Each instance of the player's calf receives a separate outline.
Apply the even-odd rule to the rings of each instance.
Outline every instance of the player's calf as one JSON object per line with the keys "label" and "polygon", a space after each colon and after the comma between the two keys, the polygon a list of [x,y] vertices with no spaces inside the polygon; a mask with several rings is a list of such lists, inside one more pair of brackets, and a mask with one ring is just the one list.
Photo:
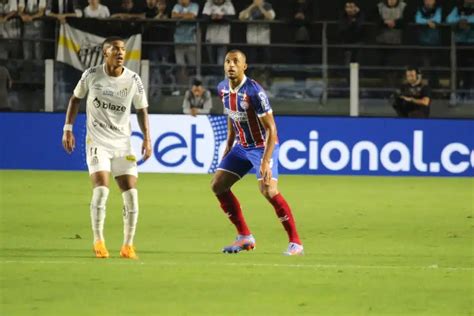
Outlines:
{"label": "player's calf", "polygon": [[104,240],[104,233],[103,233],[106,214],[106,203],[109,193],[109,189],[105,186],[98,186],[93,189],[92,199],[90,206],[90,210],[91,224],[94,237],[94,244],[100,241],[103,242]]}
{"label": "player's calf", "polygon": [[139,212],[138,201],[138,194],[137,190],[133,188],[122,193],[123,203],[123,214],[124,234],[124,238],[123,245],[126,246],[126,245],[131,246],[133,245],[133,240],[135,235]]}

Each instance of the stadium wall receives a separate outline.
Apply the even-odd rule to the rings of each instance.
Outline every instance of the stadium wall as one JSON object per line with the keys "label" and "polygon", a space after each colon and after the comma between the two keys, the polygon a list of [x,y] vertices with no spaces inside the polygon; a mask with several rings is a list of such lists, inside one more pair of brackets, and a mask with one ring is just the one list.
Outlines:
{"label": "stadium wall", "polygon": [[[276,118],[280,142],[280,172],[284,174],[381,175],[408,176],[453,176],[474,177],[474,120],[428,120],[381,118],[353,118],[331,117],[281,116]],[[74,129],[77,143],[75,152],[69,156],[62,148],[61,141],[64,113],[0,113],[0,131],[2,136],[0,143],[0,169],[86,170],[85,153],[85,114],[79,114]],[[226,117],[220,116],[150,115],[151,123],[153,155],[147,162],[139,161],[139,172],[196,173],[213,173],[220,159],[225,145],[226,131]],[[136,153],[140,153],[141,136],[135,116],[132,120],[132,143]]]}

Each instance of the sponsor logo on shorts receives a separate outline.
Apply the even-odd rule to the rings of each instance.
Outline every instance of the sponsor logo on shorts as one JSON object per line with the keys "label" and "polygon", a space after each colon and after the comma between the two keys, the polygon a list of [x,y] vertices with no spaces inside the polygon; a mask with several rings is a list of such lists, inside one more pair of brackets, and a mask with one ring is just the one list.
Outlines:
{"label": "sponsor logo on shorts", "polygon": [[99,160],[97,156],[93,156],[91,159],[90,163],[91,167],[93,165],[97,165],[99,162]]}
{"label": "sponsor logo on shorts", "polygon": [[100,126],[102,128],[108,128],[114,131],[122,131],[123,129],[123,127],[119,127],[111,124],[108,124],[104,122],[99,121],[96,119],[95,118],[92,122],[93,127],[97,127]]}
{"label": "sponsor logo on shorts", "polygon": [[133,155],[128,155],[125,157],[127,161],[136,162],[136,157]]}
{"label": "sponsor logo on shorts", "polygon": [[125,112],[127,108],[125,106],[121,105],[115,105],[109,102],[100,101],[97,97],[92,102],[95,108],[99,109],[100,108],[111,111],[117,113],[123,113]]}

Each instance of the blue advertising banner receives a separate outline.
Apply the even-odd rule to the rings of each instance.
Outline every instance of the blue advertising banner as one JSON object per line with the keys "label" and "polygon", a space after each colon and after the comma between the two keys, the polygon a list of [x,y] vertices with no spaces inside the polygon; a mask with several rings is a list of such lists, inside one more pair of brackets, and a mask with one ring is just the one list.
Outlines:
{"label": "blue advertising banner", "polygon": [[389,175],[434,176],[474,176],[474,121],[464,120],[431,120],[384,118],[326,118],[280,117],[277,121],[281,143],[279,160],[282,173],[303,174]]}
{"label": "blue advertising banner", "polygon": [[64,123],[65,113],[0,113],[0,169],[28,169],[51,170],[86,170],[84,146],[85,138],[85,115],[78,115],[74,128],[74,132],[76,140],[76,149],[70,156],[62,149],[62,130]]}
{"label": "blue advertising banner", "polygon": [[[281,174],[312,174],[440,176],[474,176],[474,120],[428,120],[381,118],[283,117],[276,117],[280,144],[279,164]],[[86,170],[84,143],[85,137],[85,115],[79,115],[74,128],[76,139],[76,151],[69,156],[62,148],[61,142],[64,114],[28,113],[0,113],[0,169],[9,169]],[[153,156],[146,162],[139,161],[139,172],[213,173],[221,158],[226,138],[226,117],[220,116],[150,115]],[[136,153],[140,152],[142,136],[134,115],[132,121],[132,146]]]}

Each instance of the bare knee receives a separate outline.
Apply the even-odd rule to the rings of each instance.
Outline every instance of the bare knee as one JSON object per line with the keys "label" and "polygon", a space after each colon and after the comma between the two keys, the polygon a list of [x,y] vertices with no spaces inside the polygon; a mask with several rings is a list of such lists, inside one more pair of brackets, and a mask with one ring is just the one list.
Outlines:
{"label": "bare knee", "polygon": [[119,187],[122,192],[128,191],[128,190],[136,188],[137,183],[137,179],[135,176],[129,175],[123,175],[121,176],[117,176],[115,179]]}
{"label": "bare knee", "polygon": [[211,189],[215,195],[218,195],[223,193],[229,190],[229,189],[221,179],[217,177],[214,177],[211,182]]}
{"label": "bare knee", "polygon": [[263,183],[260,187],[260,191],[263,196],[268,200],[270,200],[279,193],[276,187],[271,185],[263,185]]}

